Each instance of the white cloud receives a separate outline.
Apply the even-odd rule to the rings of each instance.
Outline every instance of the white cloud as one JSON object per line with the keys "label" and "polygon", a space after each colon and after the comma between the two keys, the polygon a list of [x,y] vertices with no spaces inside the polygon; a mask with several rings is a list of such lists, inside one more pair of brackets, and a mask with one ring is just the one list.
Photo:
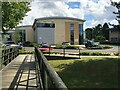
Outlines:
{"label": "white cloud", "polygon": [[[31,4],[31,8],[32,10],[26,14],[28,14],[28,16],[24,18],[23,23],[25,25],[29,24],[33,24],[35,18],[45,17],[54,16],[61,16],[74,17],[82,19],[86,18],[83,16],[91,14],[90,15],[94,16],[90,18],[92,19],[90,20],[86,20],[86,24],[85,27],[92,27],[95,25],[100,24],[98,23],[103,24],[105,22],[112,22],[116,20],[114,20],[116,17],[112,12],[116,10],[116,8],[112,6],[111,7],[110,0],[50,0],[52,1],[48,0],[44,0],[46,1],[40,0],[34,0]],[[75,9],[69,8],[69,6],[64,2],[68,2],[70,1],[74,2],[75,1],[80,2],[80,8],[73,8]],[[118,0],[111,0],[114,1],[120,1]],[[87,26],[88,22],[90,24]],[[114,24],[115,23],[116,23],[115,21]]]}

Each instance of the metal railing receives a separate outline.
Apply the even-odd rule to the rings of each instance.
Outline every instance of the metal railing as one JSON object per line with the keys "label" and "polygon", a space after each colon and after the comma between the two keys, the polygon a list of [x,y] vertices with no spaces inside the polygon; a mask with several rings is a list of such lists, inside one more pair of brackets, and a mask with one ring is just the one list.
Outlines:
{"label": "metal railing", "polygon": [[55,71],[48,62],[46,58],[40,50],[36,47],[35,48],[35,57],[36,63],[37,77],[38,88],[44,90],[53,88],[51,89],[56,90],[68,90],[68,89],[62,80],[59,76]]}
{"label": "metal railing", "polygon": [[5,66],[9,63],[15,58],[18,56],[18,47],[5,47],[1,49],[0,60],[0,71],[3,67],[4,69],[4,65]]}

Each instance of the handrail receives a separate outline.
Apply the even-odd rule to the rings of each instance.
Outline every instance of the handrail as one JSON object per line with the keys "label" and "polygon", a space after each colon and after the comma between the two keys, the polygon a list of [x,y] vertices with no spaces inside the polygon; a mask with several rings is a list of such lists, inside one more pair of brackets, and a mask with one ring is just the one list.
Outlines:
{"label": "handrail", "polygon": [[9,63],[15,58],[18,56],[18,47],[5,47],[1,49],[0,62],[0,71],[3,67],[4,66],[5,66]]}
{"label": "handrail", "polygon": [[36,47],[35,48],[35,56],[39,66],[40,72],[39,74],[42,74],[40,75],[41,79],[42,83],[41,81],[42,85],[41,83],[42,86],[39,86],[43,88],[43,90],[45,90],[50,87],[47,86],[47,77],[49,77],[52,82],[53,88],[55,88],[55,90],[68,90],[68,89],[62,80],[59,76],[51,66],[48,62],[46,58],[40,50]]}

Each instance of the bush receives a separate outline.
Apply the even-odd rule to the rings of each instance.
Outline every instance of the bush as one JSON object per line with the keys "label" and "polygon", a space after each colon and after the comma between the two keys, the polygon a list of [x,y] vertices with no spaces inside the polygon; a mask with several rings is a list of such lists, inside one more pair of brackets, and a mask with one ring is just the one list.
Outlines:
{"label": "bush", "polygon": [[48,53],[53,54],[58,54],[60,52],[54,52],[44,51],[43,54],[50,54]]}
{"label": "bush", "polygon": [[108,53],[96,52],[81,52],[78,54],[83,55],[88,56],[86,55],[91,56],[110,56],[110,54]]}
{"label": "bush", "polygon": [[63,48],[68,49],[78,49],[80,47],[76,46],[64,45],[56,45],[55,49],[65,49]]}
{"label": "bush", "polygon": [[33,54],[34,52],[33,51],[23,50],[19,50],[19,54]]}
{"label": "bush", "polygon": [[39,47],[41,45],[38,43],[33,43],[34,48],[35,47]]}
{"label": "bush", "polygon": [[82,52],[78,53],[81,55],[90,55],[90,52]]}
{"label": "bush", "polygon": [[108,45],[106,46],[102,46],[103,49],[109,49],[113,47]]}

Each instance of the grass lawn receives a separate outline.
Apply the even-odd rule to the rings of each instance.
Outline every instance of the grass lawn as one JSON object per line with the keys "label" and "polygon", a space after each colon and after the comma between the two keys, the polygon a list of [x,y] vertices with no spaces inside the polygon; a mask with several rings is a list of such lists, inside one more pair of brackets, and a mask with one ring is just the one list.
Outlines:
{"label": "grass lawn", "polygon": [[54,61],[53,58],[48,58],[49,60],[49,62],[54,68],[60,76],[65,83],[68,88],[70,89],[77,88],[117,88],[118,86],[118,59],[116,58],[95,58],[91,59],[89,58],[73,59],[54,58]]}

